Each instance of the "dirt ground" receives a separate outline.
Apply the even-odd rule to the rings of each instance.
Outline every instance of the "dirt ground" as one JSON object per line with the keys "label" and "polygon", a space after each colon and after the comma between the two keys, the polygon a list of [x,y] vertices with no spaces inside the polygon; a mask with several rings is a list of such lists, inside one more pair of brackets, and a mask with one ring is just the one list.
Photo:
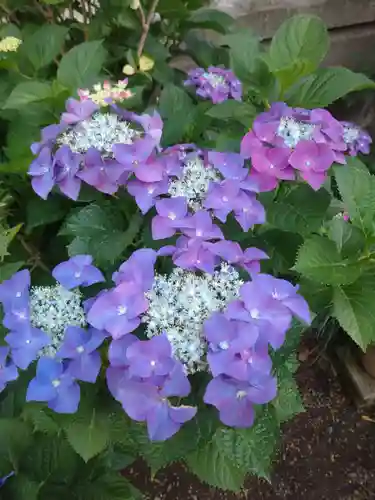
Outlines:
{"label": "dirt ground", "polygon": [[238,495],[218,491],[200,483],[195,476],[189,473],[181,465],[174,465],[159,472],[152,482],[148,469],[141,464],[131,470],[129,475],[133,484],[143,491],[149,500],[279,500],[375,500],[375,411],[363,411],[357,410],[342,389],[329,359],[324,355],[317,360],[315,345],[303,344],[300,356],[303,360],[297,375],[299,386],[307,410],[284,427],[283,443],[274,470],[271,484],[253,477],[249,478],[246,485],[246,491]]}

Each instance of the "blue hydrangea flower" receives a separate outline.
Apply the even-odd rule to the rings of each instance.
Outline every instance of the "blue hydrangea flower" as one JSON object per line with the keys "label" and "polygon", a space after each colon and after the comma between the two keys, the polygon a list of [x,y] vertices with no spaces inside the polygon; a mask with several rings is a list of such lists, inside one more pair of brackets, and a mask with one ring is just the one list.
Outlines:
{"label": "blue hydrangea flower", "polygon": [[105,278],[99,269],[92,265],[93,259],[91,255],[76,255],[68,260],[57,265],[52,272],[53,277],[65,288],[68,290],[81,286],[86,287],[96,283],[105,281]]}
{"label": "blue hydrangea flower", "polygon": [[49,408],[58,413],[75,413],[78,408],[80,397],[80,388],[76,381],[66,369],[60,360],[43,357],[38,360],[36,375],[29,384],[26,396],[26,401],[33,401],[46,402]]}
{"label": "blue hydrangea flower", "polygon": [[9,352],[9,347],[0,347],[0,394],[4,390],[8,382],[16,380],[18,376],[18,372],[17,368],[13,362],[8,358]]}

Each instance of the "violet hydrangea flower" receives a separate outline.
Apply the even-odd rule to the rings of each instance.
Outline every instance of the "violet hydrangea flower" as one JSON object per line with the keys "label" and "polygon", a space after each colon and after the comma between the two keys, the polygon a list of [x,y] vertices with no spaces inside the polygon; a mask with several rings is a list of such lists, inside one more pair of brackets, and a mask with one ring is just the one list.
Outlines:
{"label": "violet hydrangea flower", "polygon": [[67,145],[64,145],[59,148],[55,154],[56,182],[61,192],[71,199],[76,201],[78,198],[81,186],[81,180],[76,174],[78,173],[83,156],[78,153],[73,153]]}
{"label": "violet hydrangea flower", "polygon": [[211,66],[206,70],[202,68],[197,68],[188,72],[188,79],[184,82],[186,86],[195,86],[197,95],[205,99],[210,99],[215,104],[223,102],[228,99],[232,98],[238,101],[242,101],[242,84],[237,78],[231,70]]}
{"label": "violet hydrangea flower", "polygon": [[72,98],[69,98],[66,103],[66,112],[62,113],[61,119],[62,123],[69,124],[75,124],[88,118],[91,117],[94,112],[99,110],[99,106],[90,99],[84,100],[76,100]]}
{"label": "violet hydrangea flower", "polygon": [[5,340],[11,348],[12,359],[16,366],[24,370],[28,368],[31,363],[37,359],[37,356],[40,351],[50,343],[50,339],[48,335],[41,330],[28,325],[17,331],[12,331],[5,336]]}
{"label": "violet hydrangea flower", "polygon": [[63,342],[56,355],[58,358],[71,360],[68,365],[67,372],[75,378],[86,382],[95,383],[101,367],[101,357],[97,350],[106,338],[106,334],[102,331],[90,327],[87,331],[77,327],[68,327],[65,332],[64,338]]}
{"label": "violet hydrangea flower", "polygon": [[68,260],[57,265],[52,272],[53,277],[63,286],[68,290],[81,286],[87,287],[93,284],[105,281],[105,278],[99,269],[92,265],[93,259],[91,255],[76,255]]}
{"label": "violet hydrangea flower", "polygon": [[369,154],[370,150],[370,146],[372,142],[371,136],[364,130],[358,126],[350,122],[341,122],[344,129],[343,139],[348,148],[350,156],[356,156],[360,153],[365,154]]}
{"label": "violet hydrangea flower", "polygon": [[75,380],[64,367],[63,362],[49,358],[43,357],[38,360],[36,375],[29,384],[26,396],[26,401],[33,401],[46,402],[49,408],[58,413],[74,413],[77,411],[80,397],[80,388]]}
{"label": "violet hydrangea flower", "polygon": [[31,163],[28,173],[32,178],[32,186],[34,190],[41,198],[46,199],[54,186],[56,181],[55,166],[55,160],[52,155],[51,150],[47,147],[45,147],[40,150],[38,157]]}
{"label": "violet hydrangea flower", "polygon": [[177,232],[187,215],[187,200],[183,197],[177,197],[171,198],[162,199],[156,202],[157,215],[152,220],[152,236],[154,240],[163,239],[173,236]]}
{"label": "violet hydrangea flower", "polygon": [[9,352],[9,348],[7,347],[0,346],[0,393],[3,391],[8,383],[17,379],[18,377],[18,371],[16,365],[11,361],[13,360],[8,359]]}

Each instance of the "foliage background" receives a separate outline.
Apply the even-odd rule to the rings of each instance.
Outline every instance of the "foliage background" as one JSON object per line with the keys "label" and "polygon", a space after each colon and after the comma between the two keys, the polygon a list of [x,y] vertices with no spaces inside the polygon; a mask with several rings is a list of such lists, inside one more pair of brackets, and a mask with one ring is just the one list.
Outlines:
{"label": "foliage background", "polygon": [[[343,68],[319,68],[329,48],[328,32],[322,22],[313,16],[295,16],[280,27],[266,52],[255,34],[237,28],[229,15],[203,7],[200,0],[160,0],[156,9],[161,18],[150,24],[144,46],[139,47],[144,28],[137,4],[130,0],[102,0],[98,8],[94,4],[53,0],[36,1],[8,0],[0,8],[4,17],[0,37],[15,36],[23,40],[19,52],[0,55],[0,218],[0,280],[6,279],[26,264],[33,272],[34,283],[51,283],[50,269],[69,255],[90,253],[108,276],[136,247],[157,247],[150,234],[150,216],[141,217],[133,200],[121,191],[115,199],[85,187],[76,203],[54,193],[46,202],[33,195],[26,173],[32,158],[30,144],[39,139],[40,128],[58,120],[66,99],[78,89],[106,79],[118,80],[125,65],[132,66],[134,74],[128,78],[135,97],[126,103],[129,108],[140,112],[156,105],[164,120],[163,146],[189,141],[221,151],[238,151],[241,139],[251,126],[253,119],[273,101],[284,100],[292,106],[325,107],[351,92],[375,86],[367,77]],[[40,404],[24,404],[26,385],[33,371],[27,372],[0,395],[0,475],[16,471],[16,478],[8,481],[2,491],[8,500],[65,499],[67,490],[72,498],[95,500],[137,498],[141,495],[118,472],[141,456],[149,464],[153,474],[172,461],[183,460],[201,480],[222,489],[240,490],[247,472],[269,478],[281,424],[303,409],[293,375],[297,367],[295,353],[303,327],[296,324],[289,333],[287,343],[272,356],[280,387],[277,399],[259,411],[254,427],[244,430],[219,427],[214,411],[203,406],[196,418],[165,444],[150,444],[142,425],[131,422],[116,402],[108,397],[103,384],[85,390],[79,411],[74,417],[54,414]],[[267,223],[255,231],[242,234],[232,220],[223,228],[226,237],[246,247],[255,245],[267,251],[271,257],[262,270],[298,282],[320,324],[333,316],[362,349],[375,340],[375,322],[372,316],[375,288],[374,246],[375,180],[361,160],[351,159],[346,167],[336,167],[324,188],[316,192],[304,184],[282,184],[277,191],[260,195],[267,212]],[[244,102],[228,101],[218,105],[196,99],[193,93],[181,85],[186,75],[178,66],[188,56],[197,66],[221,65],[231,67],[244,84]],[[198,375],[193,378],[194,394],[199,401],[203,383]],[[78,8],[83,22],[72,19],[71,13]],[[348,211],[351,224],[335,215]],[[203,29],[215,30],[215,37],[207,37]],[[152,7],[152,1],[143,3],[146,14]]]}

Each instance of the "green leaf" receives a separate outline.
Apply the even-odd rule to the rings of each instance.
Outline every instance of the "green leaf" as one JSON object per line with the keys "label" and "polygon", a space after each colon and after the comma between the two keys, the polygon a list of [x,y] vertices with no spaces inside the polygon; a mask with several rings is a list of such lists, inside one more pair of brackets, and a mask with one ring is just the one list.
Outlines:
{"label": "green leaf", "polygon": [[375,300],[375,275],[371,273],[363,276],[351,285],[347,286],[338,287],[334,289],[333,300],[333,315],[338,321],[340,325],[355,342],[365,351],[367,346],[375,342],[375,310],[374,306]]}
{"label": "green leaf", "polygon": [[343,259],[338,252],[334,242],[324,237],[315,235],[305,241],[299,251],[295,266],[295,270],[307,278],[320,283],[332,285],[338,285],[349,284],[355,281],[359,276],[361,272],[361,268],[360,264],[356,262],[352,263],[347,259]]}
{"label": "green leaf", "polygon": [[13,470],[18,468],[18,464],[22,458],[24,452],[30,444],[32,439],[30,426],[18,419],[14,418],[0,418],[0,460],[5,455],[13,466]]}
{"label": "green leaf", "polygon": [[[68,251],[71,256],[82,253],[88,253],[92,255],[98,264],[103,264],[114,263],[125,250],[129,244],[133,243],[133,239],[130,240],[126,230],[125,222],[119,211],[109,202],[100,204],[94,203],[88,205],[81,209],[75,210],[68,217],[60,234],[72,236],[74,238],[68,247]],[[140,216],[133,215],[137,222]]]}
{"label": "green leaf", "polygon": [[40,404],[36,403],[27,403],[22,413],[22,417],[25,421],[30,423],[33,427],[35,432],[38,431],[45,434],[52,435],[57,434],[60,429],[58,425],[52,417],[48,413],[49,410],[44,406]]}
{"label": "green leaf", "polygon": [[0,227],[0,261],[1,263],[8,254],[9,256],[8,248],[10,244],[17,234],[21,228],[23,224],[20,224],[12,228],[9,228],[5,229]]}
{"label": "green leaf", "polygon": [[250,84],[252,83],[252,73],[256,70],[257,58],[260,52],[260,43],[259,38],[246,28],[236,33],[227,35],[221,39],[221,45],[229,45],[230,65],[236,75],[242,82]]}
{"label": "green leaf", "polygon": [[353,257],[359,254],[364,249],[365,243],[365,237],[363,233],[359,228],[345,220],[342,216],[336,216],[326,224],[327,228],[327,234],[330,239],[335,242],[338,252],[344,257]]}
{"label": "green leaf", "polygon": [[93,480],[80,482],[82,483],[77,486],[77,490],[75,492],[80,500],[136,500],[141,498],[140,492],[133,487],[122,475],[115,472],[108,471],[103,475],[97,477]]}
{"label": "green leaf", "polygon": [[190,470],[197,475],[200,480],[210,485],[224,490],[228,490],[238,492],[241,488],[245,479],[246,469],[237,466],[230,457],[226,456],[223,452],[220,443],[215,440],[208,443],[203,447],[193,452],[186,457],[186,462]]}
{"label": "green leaf", "polygon": [[347,158],[347,165],[334,167],[335,178],[344,204],[345,209],[348,213],[352,223],[361,229],[364,234],[368,237],[372,236],[375,231],[375,179],[369,172],[364,164],[358,158]]}
{"label": "green leaf", "polygon": [[306,330],[306,325],[296,320],[293,320],[292,327],[287,331],[284,343],[280,348],[276,350],[271,352],[271,355],[273,363],[273,367],[277,370],[281,369],[287,364],[291,357],[296,351],[300,343],[302,335]]}
{"label": "green leaf", "polygon": [[80,410],[71,421],[64,425],[65,432],[68,440],[73,449],[87,462],[106,448],[109,441],[109,430],[106,416],[98,412],[94,408],[90,410],[80,408]]}
{"label": "green leaf", "polygon": [[[329,46],[329,37],[327,29],[325,25],[320,18],[312,15],[300,14],[287,19],[276,32],[272,40],[269,52],[269,61],[271,69],[275,71],[293,67],[300,64],[313,71],[321,62],[327,54]],[[301,76],[309,73],[307,72],[302,72]]]}
{"label": "green leaf", "polygon": [[280,423],[287,421],[291,419],[298,414],[305,411],[298,387],[294,378],[293,372],[289,369],[288,365],[282,365],[276,372],[278,383],[278,390],[276,398],[270,403],[275,409],[276,416]]}
{"label": "green leaf", "polygon": [[219,104],[216,104],[206,111],[206,115],[210,116],[211,118],[224,119],[233,119],[239,121],[249,128],[256,114],[256,108],[250,104],[233,100],[227,100]]}
{"label": "green leaf", "polygon": [[252,427],[245,429],[230,429],[222,428],[218,430],[214,438],[214,443],[229,462],[234,466],[246,471],[267,479],[269,478],[271,465],[280,435],[279,424],[277,419],[271,410],[265,408],[257,419]]}
{"label": "green leaf", "polygon": [[39,492],[39,484],[28,477],[24,474],[18,474],[12,478],[7,481],[4,490],[4,498],[18,500],[38,500]]}
{"label": "green leaf", "polygon": [[51,63],[59,54],[63,46],[65,38],[69,30],[66,27],[54,24],[46,24],[40,28],[24,41],[24,52],[26,56],[30,61],[35,69],[38,70]]}
{"label": "green leaf", "polygon": [[329,68],[321,68],[289,90],[286,96],[286,101],[293,106],[302,106],[306,108],[310,108],[325,107],[351,92],[366,89],[375,89],[375,83],[363,74],[354,72],[346,68],[335,67]]}
{"label": "green leaf", "polygon": [[5,280],[7,280],[10,278],[18,271],[23,267],[24,263],[23,261],[17,261],[19,262],[14,262],[6,263],[0,266],[0,283]]}
{"label": "green leaf", "polygon": [[305,183],[295,187],[284,195],[266,205],[267,223],[279,229],[300,234],[304,236],[318,230],[322,226],[324,218],[330,202],[330,197],[327,191],[321,189],[316,192]]}
{"label": "green leaf", "polygon": [[51,97],[51,86],[49,83],[37,81],[29,81],[27,82],[19,83],[13,90],[3,106],[3,109],[14,109],[19,110],[19,109],[32,103],[36,103],[42,101]]}
{"label": "green leaf", "polygon": [[192,12],[191,16],[185,21],[206,29],[211,29],[221,33],[227,33],[234,23],[234,18],[222,11],[214,9],[206,8],[202,8]]}
{"label": "green leaf", "polygon": [[159,104],[160,114],[165,120],[162,140],[164,145],[168,145],[181,141],[188,128],[194,121],[195,109],[191,99],[184,90],[172,84],[168,84],[164,88],[161,93]]}
{"label": "green leaf", "polygon": [[68,88],[75,90],[90,86],[97,81],[98,77],[106,58],[107,53],[103,46],[102,41],[92,41],[88,42],[84,42],[74,47],[64,55],[60,63],[57,74],[57,80]]}
{"label": "green leaf", "polygon": [[59,196],[51,196],[46,201],[36,197],[30,199],[27,204],[26,213],[27,224],[26,229],[29,233],[34,228],[43,225],[47,225],[62,219],[66,213],[66,207],[65,200]]}
{"label": "green leaf", "polygon": [[314,281],[301,277],[299,280],[299,293],[304,297],[308,304],[310,308],[310,310],[317,314],[325,313],[329,317],[332,304],[333,290],[331,286],[318,283]]}

